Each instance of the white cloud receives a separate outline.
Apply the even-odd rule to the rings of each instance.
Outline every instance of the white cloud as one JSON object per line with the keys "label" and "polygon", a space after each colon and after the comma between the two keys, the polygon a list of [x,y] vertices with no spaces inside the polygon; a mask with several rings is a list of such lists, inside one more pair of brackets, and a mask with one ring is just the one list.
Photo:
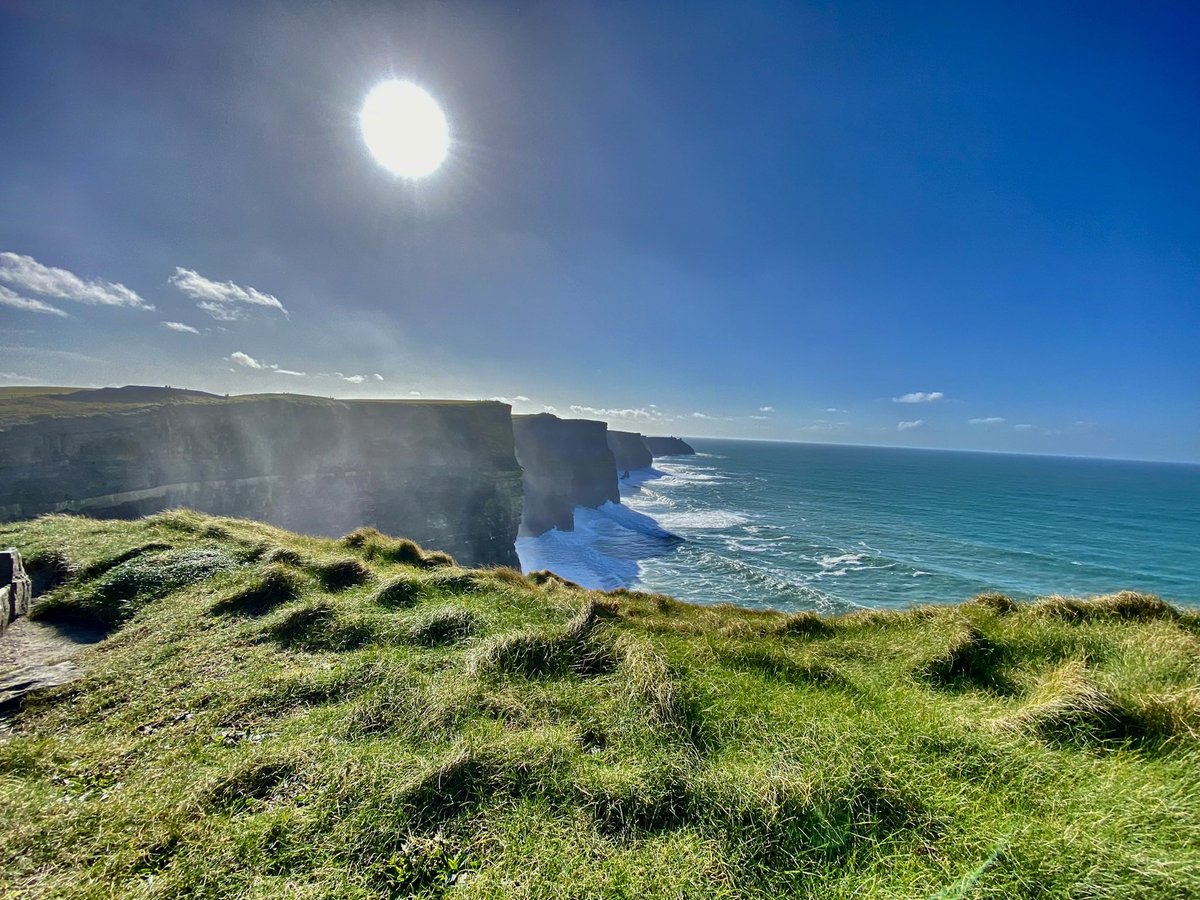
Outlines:
{"label": "white cloud", "polygon": [[1000,424],[1006,421],[1003,417],[999,417],[991,416],[993,417],[973,418],[968,420],[970,425],[985,425]]}
{"label": "white cloud", "polygon": [[26,383],[32,383],[37,381],[37,379],[32,377],[11,372],[0,372],[0,381],[14,381]]}
{"label": "white cloud", "polygon": [[219,303],[205,301],[201,301],[196,304],[198,308],[206,312],[216,320],[228,322],[237,321],[245,318],[245,314],[237,308],[224,306]]}
{"label": "white cloud", "polygon": [[770,413],[775,411],[775,407],[767,405],[769,406],[762,406],[759,408],[759,412],[766,413]]}
{"label": "white cloud", "polygon": [[1028,423],[1020,423],[1014,425],[1014,428],[1018,430],[1031,430],[1033,427],[1033,425]]}
{"label": "white cloud", "polygon": [[126,285],[95,279],[84,279],[67,270],[43,265],[31,257],[3,251],[0,255],[0,279],[36,294],[93,305],[106,305],[151,310],[155,308]]}
{"label": "white cloud", "polygon": [[641,408],[609,409],[574,404],[569,407],[574,414],[590,417],[605,419],[611,418],[654,421],[661,418],[656,409]]}
{"label": "white cloud", "polygon": [[51,315],[61,317],[69,316],[65,311],[43,301],[23,296],[0,284],[0,305],[24,311]]}
{"label": "white cloud", "polygon": [[199,330],[191,326],[180,322],[170,321],[163,321],[159,323],[163,328],[180,333],[188,333],[198,335],[200,334]]}
{"label": "white cloud", "polygon": [[277,310],[287,316],[288,312],[279,300],[274,296],[251,287],[240,286],[230,281],[220,282],[208,279],[193,270],[177,267],[174,274],[168,279],[169,283],[186,295],[197,301],[197,306],[219,320],[226,321],[241,318],[243,314],[238,305],[258,306]]}
{"label": "white cloud", "polygon": [[769,420],[769,417],[764,415],[750,415],[749,418],[753,420],[761,420],[759,421]]}
{"label": "white cloud", "polygon": [[408,392],[409,396],[418,397],[422,397],[422,392],[420,391],[413,390]]}
{"label": "white cloud", "polygon": [[690,417],[698,419],[709,420],[713,417],[702,412],[692,412]]}
{"label": "white cloud", "polygon": [[917,403],[928,403],[937,401],[944,398],[944,393],[940,391],[925,392],[919,391],[908,393],[892,398],[893,402],[910,404]]}
{"label": "white cloud", "polygon": [[822,410],[827,413],[835,414],[844,411],[838,408],[829,407]]}
{"label": "white cloud", "polygon": [[254,370],[267,371],[277,374],[299,377],[306,377],[304,372],[280,368],[278,365],[265,363],[258,360],[241,351],[235,351],[227,358],[232,362],[240,366]]}
{"label": "white cloud", "polygon": [[270,368],[242,351],[236,351],[230,354],[229,360],[243,367],[259,370]]}
{"label": "white cloud", "polygon": [[557,412],[556,407],[548,405],[543,405],[542,410],[547,413],[554,414]]}
{"label": "white cloud", "polygon": [[366,376],[360,375],[354,375],[352,376],[344,376],[344,380],[350,383],[357,384],[361,384],[366,380]]}
{"label": "white cloud", "polygon": [[517,402],[529,402],[530,398],[526,396],[522,395],[518,395],[513,399]]}
{"label": "white cloud", "polygon": [[379,382],[382,382],[386,379],[380,374],[376,373],[372,375],[373,379]]}
{"label": "white cloud", "polygon": [[897,422],[897,431],[905,431],[914,429],[924,426],[924,421],[919,419],[918,420],[904,421]]}

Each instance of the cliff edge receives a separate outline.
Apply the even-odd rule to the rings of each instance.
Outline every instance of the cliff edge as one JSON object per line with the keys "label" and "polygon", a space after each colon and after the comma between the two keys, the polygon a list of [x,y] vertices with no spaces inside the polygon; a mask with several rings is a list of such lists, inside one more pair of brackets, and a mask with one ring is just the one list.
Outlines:
{"label": "cliff edge", "polygon": [[607,443],[614,456],[616,469],[620,471],[633,470],[650,467],[653,461],[651,452],[647,447],[642,435],[638,433],[631,432],[608,430],[607,435]]}
{"label": "cliff edge", "polygon": [[653,457],[691,455],[695,455],[695,450],[683,440],[677,437],[653,436],[645,436],[643,440]]}
{"label": "cliff edge", "polygon": [[180,505],[220,515],[254,518],[308,534],[336,536],[365,524],[446,551],[468,565],[518,565],[514,544],[522,510],[521,471],[515,459],[510,407],[499,402],[339,401],[296,395],[256,395],[227,398],[175,398],[182,402],[118,405],[107,412],[99,403],[80,402],[81,415],[68,415],[61,407],[72,404],[53,397],[50,415],[21,414],[0,423],[0,521],[24,519],[52,512],[84,513],[99,518],[133,518]]}
{"label": "cliff edge", "polygon": [[601,421],[574,419],[565,420],[549,414],[512,417],[516,458],[522,468],[524,501],[519,534],[523,536],[536,536],[554,528],[566,531],[573,530],[573,511],[576,506],[598,507],[609,501],[619,502],[616,461],[607,441],[607,425]]}

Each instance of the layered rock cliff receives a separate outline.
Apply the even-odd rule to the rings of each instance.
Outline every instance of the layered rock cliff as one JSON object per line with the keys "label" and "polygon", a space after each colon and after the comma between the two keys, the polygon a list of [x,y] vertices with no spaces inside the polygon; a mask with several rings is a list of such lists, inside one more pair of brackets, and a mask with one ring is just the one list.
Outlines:
{"label": "layered rock cliff", "polygon": [[643,440],[653,457],[687,455],[695,455],[695,449],[678,437],[650,436],[645,436]]}
{"label": "layered rock cliff", "polygon": [[79,512],[99,517],[130,518],[181,505],[216,514],[253,518],[314,535],[338,535],[364,524],[413,539],[425,546],[449,552],[465,565],[518,565],[514,546],[522,508],[521,470],[515,459],[510,406],[494,402],[342,401],[278,394],[227,399],[189,398],[184,402],[124,406],[111,412],[83,402],[84,414],[66,415],[56,408],[52,416],[13,416],[0,422],[0,522],[55,512]]}
{"label": "layered rock cliff", "polygon": [[573,511],[576,506],[597,507],[608,501],[619,502],[616,461],[607,441],[607,427],[604,422],[578,419],[565,420],[549,414],[512,417],[516,457],[523,470],[524,504],[520,528],[520,535],[536,536],[554,528],[566,531],[573,530]]}
{"label": "layered rock cliff", "polygon": [[616,469],[621,471],[638,469],[652,466],[652,455],[645,443],[642,435],[638,433],[609,430],[607,434],[607,442],[614,455]]}

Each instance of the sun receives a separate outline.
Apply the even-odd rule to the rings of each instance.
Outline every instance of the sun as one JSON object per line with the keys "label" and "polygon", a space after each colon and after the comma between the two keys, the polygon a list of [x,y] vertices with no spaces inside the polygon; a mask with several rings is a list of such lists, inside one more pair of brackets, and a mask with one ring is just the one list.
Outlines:
{"label": "sun", "polygon": [[411,82],[393,79],[382,82],[374,87],[365,99],[360,114],[360,125],[364,141],[378,163],[396,175],[407,178],[418,178],[429,175],[439,167],[447,155],[450,139],[448,123],[439,105],[424,89]]}

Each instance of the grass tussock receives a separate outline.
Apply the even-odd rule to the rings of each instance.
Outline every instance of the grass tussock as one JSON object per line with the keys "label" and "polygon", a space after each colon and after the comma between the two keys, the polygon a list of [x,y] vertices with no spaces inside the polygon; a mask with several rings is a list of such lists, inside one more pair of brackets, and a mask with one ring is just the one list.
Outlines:
{"label": "grass tussock", "polygon": [[964,619],[953,626],[950,638],[943,650],[919,668],[918,675],[938,687],[949,688],[971,687],[1008,693],[1014,688],[1006,670],[1007,655],[1005,649],[982,632],[979,627]]}
{"label": "grass tussock", "polygon": [[346,546],[359,551],[368,561],[387,562],[430,569],[456,565],[453,557],[443,551],[427,551],[411,540],[388,536],[371,527],[363,527],[350,532],[342,538],[342,543]]}
{"label": "grass tussock", "polygon": [[[6,824],[0,895],[31,898],[158,897],[511,897],[589,896],[791,898],[1200,896],[1200,618],[1141,595],[1017,604],[989,597],[945,607],[831,617],[695,605],[640,591],[586,592],[550,575],[527,578],[512,570],[468,571],[368,529],[335,541],[289,534],[269,526],[178,510],[136,521],[104,522],[66,515],[1,526],[2,536],[59,581],[36,601],[37,615],[97,615],[112,631],[79,660],[85,674],[73,684],[30,695],[4,719],[0,748],[0,814]],[[348,579],[322,577],[325,565],[347,561]]]}
{"label": "grass tussock", "polygon": [[372,570],[359,559],[352,557],[344,557],[313,564],[312,571],[326,591],[336,592],[367,583],[373,578]]}
{"label": "grass tussock", "polygon": [[219,615],[262,616],[279,606],[296,600],[303,590],[304,582],[300,574],[279,563],[272,563],[262,568],[250,583],[218,601],[212,610]]}
{"label": "grass tussock", "polygon": [[81,572],[94,572],[90,581],[83,574],[75,579],[77,586],[62,589],[39,603],[33,612],[34,617],[45,620],[78,620],[109,629],[117,628],[133,617],[146,605],[176,590],[237,568],[241,564],[231,554],[217,548],[203,547],[152,552],[145,546],[118,555],[114,559],[84,567]]}
{"label": "grass tussock", "polygon": [[1115,594],[1085,599],[1057,596],[1053,596],[1038,602],[1034,608],[1041,615],[1074,623],[1111,619],[1122,621],[1141,622],[1160,620],[1175,621],[1180,615],[1177,610],[1156,596],[1129,591],[1123,591]]}
{"label": "grass tussock", "polygon": [[423,582],[418,579],[405,575],[394,576],[381,584],[371,597],[372,601],[381,606],[393,608],[404,608],[414,605],[421,595]]}
{"label": "grass tussock", "polygon": [[305,561],[302,555],[294,549],[289,547],[274,546],[266,548],[260,557],[260,561],[266,564],[276,564],[299,567],[303,565]]}
{"label": "grass tussock", "polygon": [[517,632],[495,638],[482,648],[475,660],[475,670],[480,673],[489,672],[520,675],[531,678],[556,677],[572,674],[586,677],[608,673],[615,666],[615,654],[603,636],[597,634],[598,617],[596,601],[590,599],[564,626]]}
{"label": "grass tussock", "polygon": [[472,635],[478,628],[478,619],[470,610],[460,607],[452,606],[431,611],[412,625],[409,632],[410,638],[415,642],[429,646],[441,646],[461,641]]}

